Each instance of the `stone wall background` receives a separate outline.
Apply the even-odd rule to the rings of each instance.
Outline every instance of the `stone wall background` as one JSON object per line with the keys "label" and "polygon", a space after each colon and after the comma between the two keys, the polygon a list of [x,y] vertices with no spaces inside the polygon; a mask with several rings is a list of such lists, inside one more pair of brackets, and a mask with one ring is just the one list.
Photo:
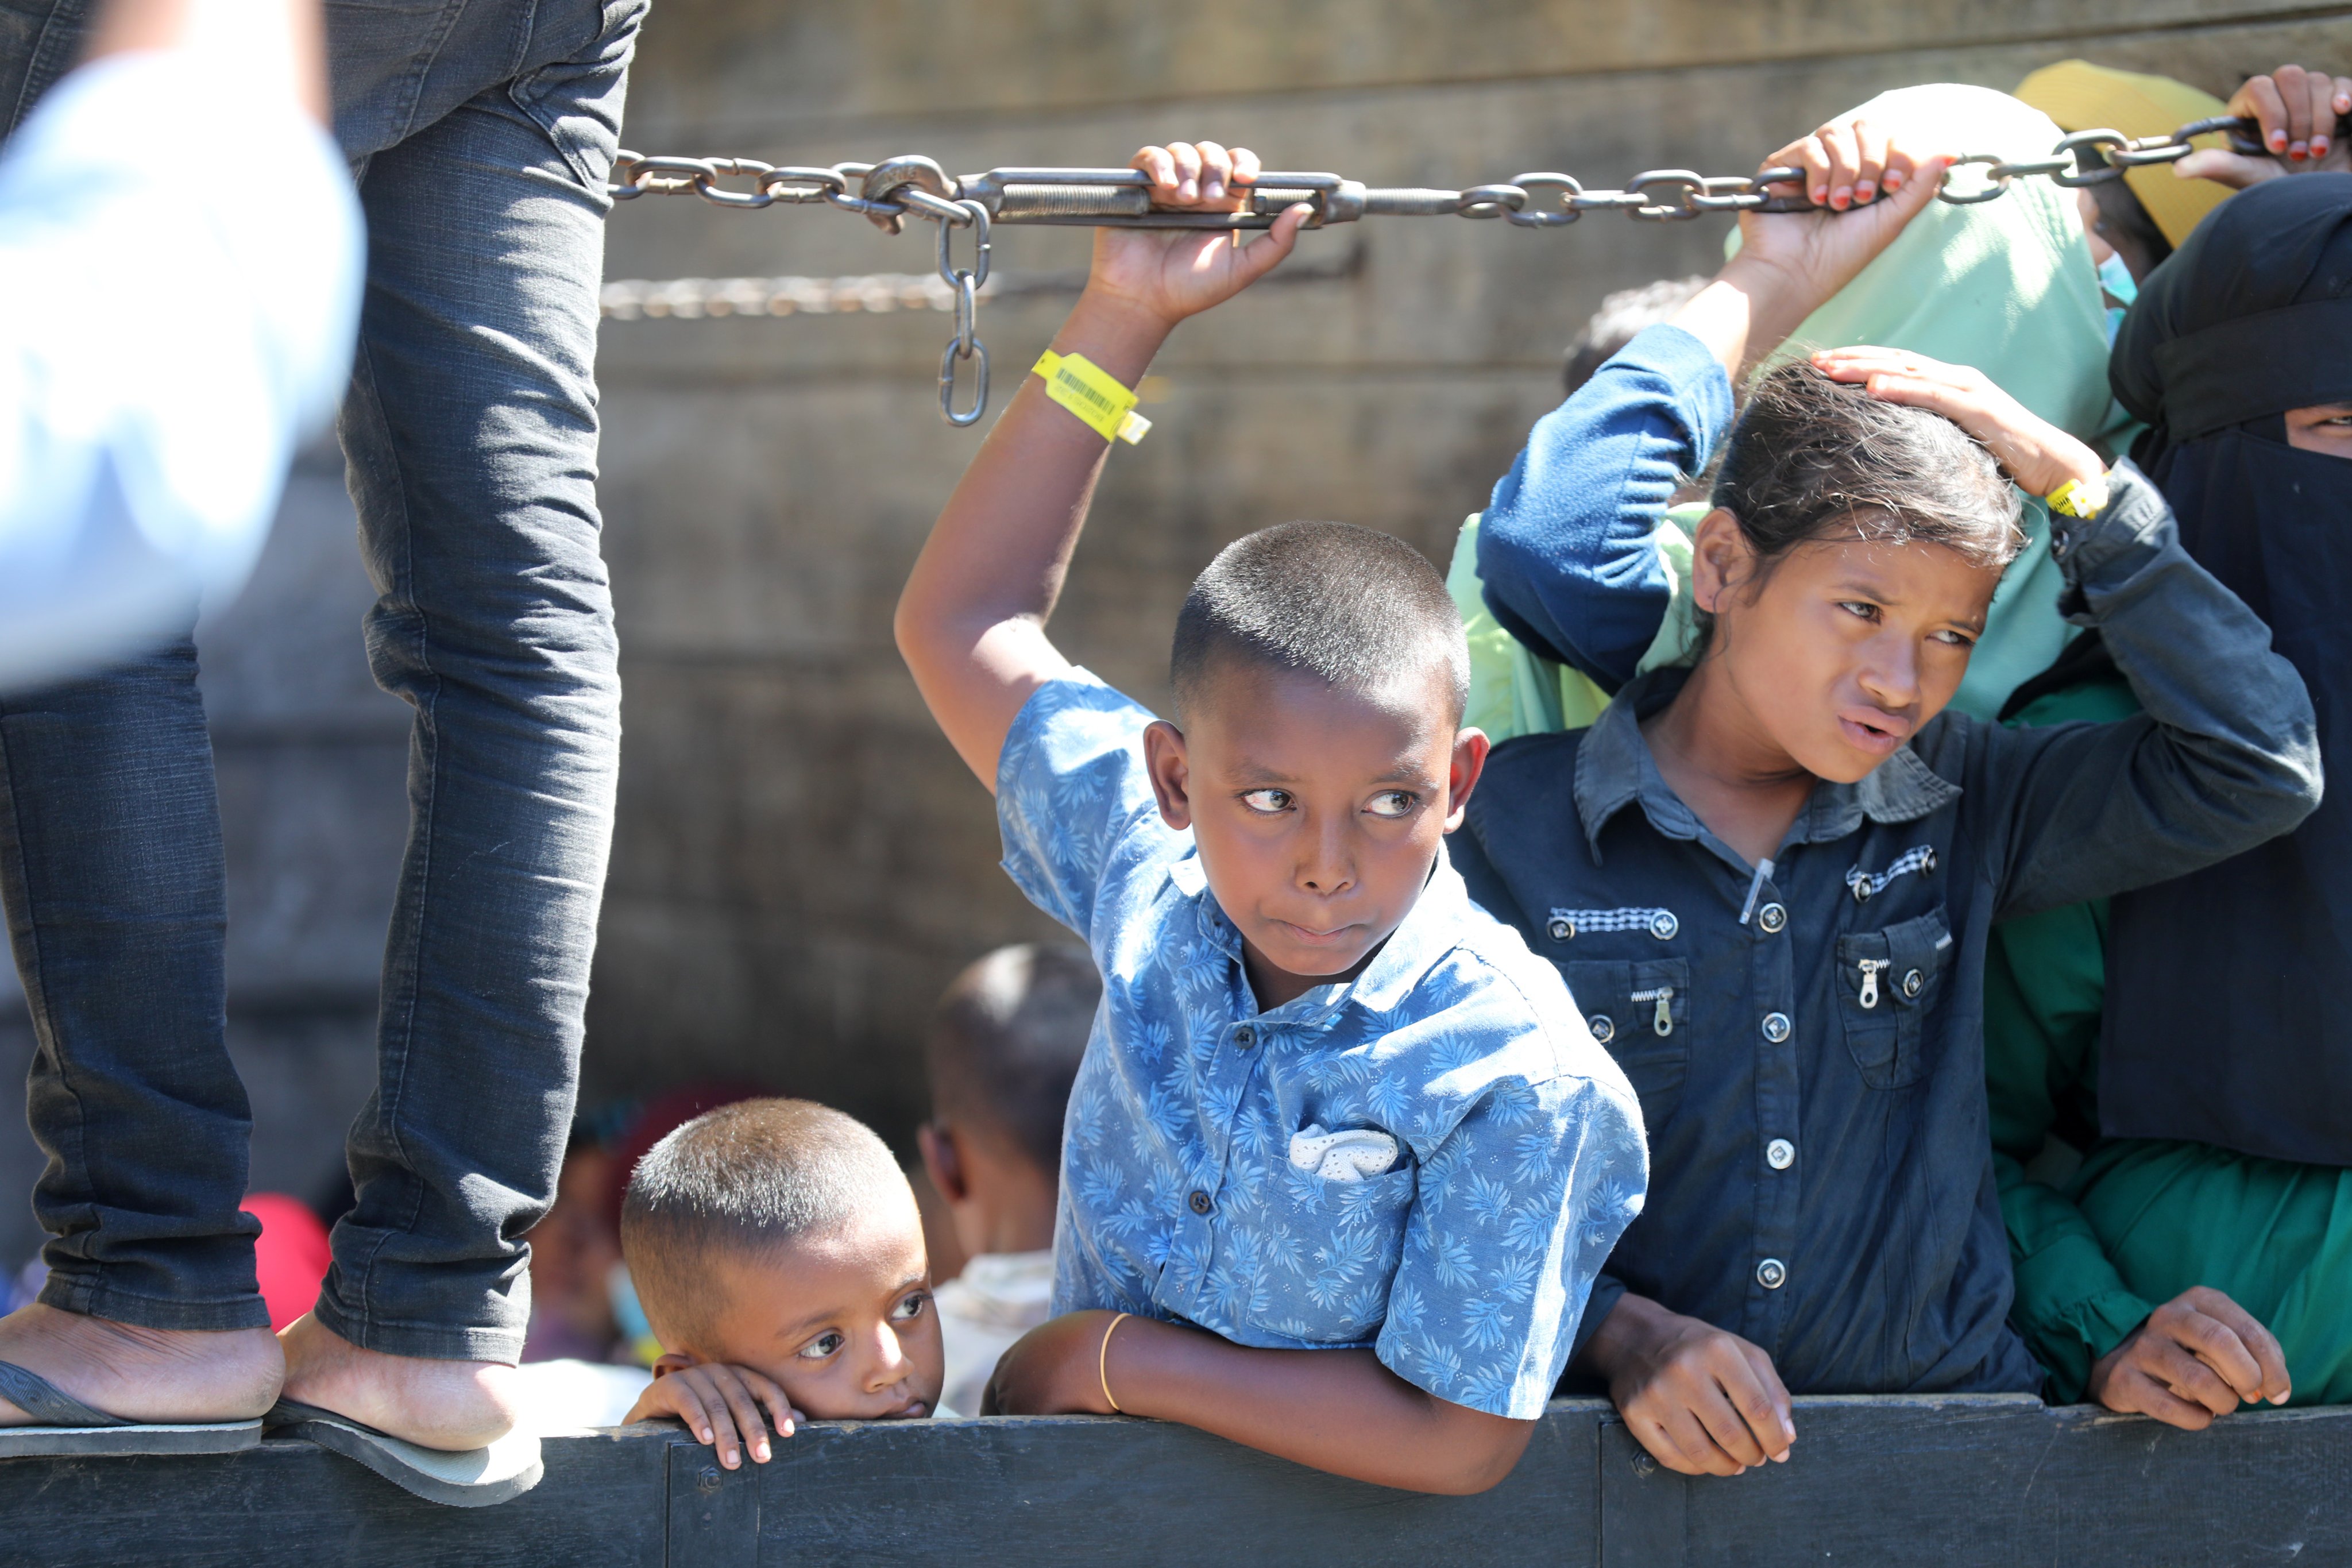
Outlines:
{"label": "stone wall background", "polygon": [[[991,804],[933,731],[888,641],[889,607],[923,535],[980,437],[940,424],[933,389],[945,316],[908,312],[607,323],[603,499],[624,643],[625,736],[620,815],[590,1017],[585,1096],[603,1100],[708,1077],[744,1079],[844,1105],[901,1143],[923,1108],[917,1045],[929,1003],[956,967],[994,944],[1048,932],[998,870]],[[1885,88],[1946,79],[2007,88],[2036,66],[2073,56],[2183,77],[2219,93],[2280,61],[2352,58],[2352,5],[2291,0],[1997,0],[1928,8],[1843,0],[1206,0],[1190,7],[1097,0],[656,0],[641,51],[625,142],[635,149],[817,163],[925,151],[958,173],[1017,163],[1119,163],[1140,142],[1203,134],[1259,148],[1271,166],[1329,169],[1374,184],[1458,186],[1552,167],[1612,184],[1646,167],[1738,172],[1788,138]],[[1191,575],[1226,541],[1288,516],[1336,517],[1394,531],[1439,558],[1557,390],[1560,351],[1608,290],[1710,268],[1727,220],[1656,227],[1601,215],[1558,232],[1439,219],[1373,221],[1307,237],[1292,265],[1324,276],[1261,289],[1181,331],[1156,371],[1168,380],[1151,439],[1113,460],[1054,631],[1073,656],[1150,702],[1160,700],[1168,631]],[[405,711],[368,681],[357,630],[368,597],[333,453],[306,457],[254,586],[202,633],[231,860],[231,1041],[256,1102],[255,1184],[318,1198],[336,1182],[341,1132],[373,1080],[373,994],[402,833]],[[609,278],[929,271],[929,227],[895,237],[824,208],[732,213],[668,198],[615,210]],[[1067,290],[991,302],[982,314],[1002,405],[1073,298]],[[1000,230],[995,265],[1009,275],[1080,274],[1083,231]],[[18,1117],[0,1117],[0,1192],[25,1193],[40,1165]],[[1,965],[0,1072],[19,1072],[32,1047],[11,973]],[[20,1198],[0,1203],[0,1261],[14,1267],[39,1240]]]}

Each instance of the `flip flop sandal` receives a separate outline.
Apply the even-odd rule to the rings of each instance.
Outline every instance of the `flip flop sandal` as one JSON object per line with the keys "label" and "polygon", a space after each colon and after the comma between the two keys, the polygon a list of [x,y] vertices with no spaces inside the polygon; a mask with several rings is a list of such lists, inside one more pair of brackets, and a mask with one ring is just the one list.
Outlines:
{"label": "flip flop sandal", "polygon": [[261,1420],[272,1434],[299,1437],[351,1459],[412,1494],[436,1503],[455,1507],[487,1507],[512,1500],[537,1486],[544,1474],[537,1432],[521,1426],[483,1447],[457,1451],[436,1449],[404,1440],[334,1411],[283,1398]]}
{"label": "flip flop sandal", "polygon": [[0,1427],[0,1459],[35,1457],[146,1455],[205,1455],[237,1452],[257,1446],[264,1425],[257,1419],[213,1423],[152,1424],[135,1422],[100,1412],[67,1394],[38,1374],[14,1363],[0,1360],[0,1396],[36,1418],[39,1425]]}

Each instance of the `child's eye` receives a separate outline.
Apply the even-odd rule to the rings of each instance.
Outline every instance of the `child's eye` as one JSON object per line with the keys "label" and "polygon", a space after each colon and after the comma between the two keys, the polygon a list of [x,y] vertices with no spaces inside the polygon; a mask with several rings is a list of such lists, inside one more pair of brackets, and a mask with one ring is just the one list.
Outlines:
{"label": "child's eye", "polygon": [[1244,793],[1241,797],[1245,807],[1254,812],[1265,815],[1276,815],[1288,809],[1294,802],[1289,791],[1273,788],[1265,788]]}
{"label": "child's eye", "polygon": [[1862,601],[1839,601],[1838,607],[1862,619],[1874,621],[1879,618],[1879,608],[1875,605]]}
{"label": "child's eye", "polygon": [[845,1342],[844,1336],[836,1331],[826,1331],[804,1345],[796,1354],[802,1359],[817,1360],[827,1359],[839,1351]]}
{"label": "child's eye", "polygon": [[1930,634],[1931,637],[1965,650],[1972,648],[1975,645],[1975,639],[1963,633],[1945,628]]}
{"label": "child's eye", "polygon": [[1402,790],[1383,791],[1375,795],[1366,808],[1374,816],[1391,818],[1401,818],[1410,814],[1416,803],[1416,797],[1412,793]]}
{"label": "child's eye", "polygon": [[917,1290],[901,1299],[893,1310],[892,1317],[898,1321],[912,1321],[920,1317],[930,1300],[929,1292]]}

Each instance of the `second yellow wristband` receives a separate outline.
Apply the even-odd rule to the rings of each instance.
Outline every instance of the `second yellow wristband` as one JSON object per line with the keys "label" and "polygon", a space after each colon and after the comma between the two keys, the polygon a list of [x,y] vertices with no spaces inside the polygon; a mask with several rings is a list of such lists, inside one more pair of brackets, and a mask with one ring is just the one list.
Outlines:
{"label": "second yellow wristband", "polygon": [[1133,412],[1139,395],[1082,354],[1057,354],[1049,348],[1032,368],[1044,380],[1047,395],[1108,440],[1118,438],[1135,445],[1150,428],[1150,421]]}

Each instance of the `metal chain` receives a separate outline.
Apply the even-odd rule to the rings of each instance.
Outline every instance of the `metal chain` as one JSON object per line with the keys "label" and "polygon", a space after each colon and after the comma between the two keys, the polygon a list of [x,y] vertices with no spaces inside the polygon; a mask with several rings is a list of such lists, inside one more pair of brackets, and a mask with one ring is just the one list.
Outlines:
{"label": "metal chain", "polygon": [[[1686,170],[1644,171],[1621,189],[1588,189],[1571,174],[1546,172],[1520,174],[1508,182],[1465,188],[1373,187],[1328,173],[1265,172],[1257,176],[1247,209],[1229,214],[1152,210],[1147,174],[1132,169],[1016,167],[956,178],[930,158],[914,155],[828,166],[772,165],[752,159],[649,156],[621,151],[608,191],[619,202],[650,195],[693,195],[718,205],[750,209],[822,203],[859,215],[894,235],[914,216],[938,224],[938,268],[956,322],[942,355],[939,384],[941,413],[951,426],[971,426],[985,414],[989,389],[988,352],[978,332],[978,299],[990,271],[992,226],[998,225],[1110,226],[1158,229],[1264,229],[1291,205],[1309,205],[1308,228],[1353,222],[1368,216],[1451,216],[1528,228],[1561,228],[1595,211],[1616,211],[1640,221],[1677,222],[1724,212],[1801,212],[1817,209],[1804,195],[1773,195],[1770,184],[1803,182],[1801,169],[1773,166],[1751,175],[1706,176]],[[2131,168],[2177,161],[2191,152],[2193,137],[2231,132],[2235,151],[2261,154],[2254,121],[2218,116],[2191,122],[2165,136],[2135,139],[2105,128],[2066,134],[2044,158],[2011,161],[1987,153],[1958,157],[1942,177],[1938,199],[1961,205],[1997,199],[2019,178],[2045,177],[2063,187],[2082,187],[2118,179]],[[972,265],[952,265],[952,236],[972,230]],[[960,366],[973,363],[971,402],[960,412],[955,404]]]}

